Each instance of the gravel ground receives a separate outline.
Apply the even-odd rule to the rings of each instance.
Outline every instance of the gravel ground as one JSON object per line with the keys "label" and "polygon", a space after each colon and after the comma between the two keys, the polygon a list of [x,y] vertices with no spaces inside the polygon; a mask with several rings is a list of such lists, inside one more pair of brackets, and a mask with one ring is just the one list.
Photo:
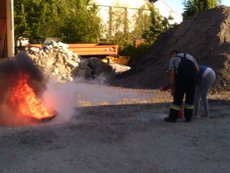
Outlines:
{"label": "gravel ground", "polygon": [[167,123],[162,120],[167,116],[169,107],[170,97],[167,93],[160,93],[156,91],[138,90],[119,90],[120,94],[135,93],[135,98],[124,98],[120,104],[110,104],[108,100],[105,104],[79,105],[75,109],[75,114],[68,121],[62,122],[53,120],[35,125],[18,127],[0,127],[0,167],[1,173],[76,173],[175,173],[230,173],[230,126],[229,93],[215,95],[211,96],[210,107],[212,118],[203,118],[195,120],[190,123],[185,123],[182,118],[176,123]]}

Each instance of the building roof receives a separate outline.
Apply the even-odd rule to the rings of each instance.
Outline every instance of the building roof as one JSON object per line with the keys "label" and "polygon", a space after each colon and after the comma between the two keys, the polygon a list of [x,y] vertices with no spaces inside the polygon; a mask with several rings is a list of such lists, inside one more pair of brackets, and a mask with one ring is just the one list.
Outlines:
{"label": "building roof", "polygon": [[157,9],[158,8],[159,11],[162,16],[168,18],[169,16],[173,17],[173,20],[169,23],[173,24],[174,23],[178,23],[178,24],[182,22],[183,21],[183,17],[182,14],[181,14],[177,11],[171,7],[163,0],[155,0],[154,5]]}

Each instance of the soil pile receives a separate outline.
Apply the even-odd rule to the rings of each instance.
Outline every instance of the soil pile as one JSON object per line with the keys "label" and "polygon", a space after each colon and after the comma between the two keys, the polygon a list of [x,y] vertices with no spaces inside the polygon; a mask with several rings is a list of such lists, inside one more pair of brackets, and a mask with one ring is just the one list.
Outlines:
{"label": "soil pile", "polygon": [[217,8],[208,10],[199,14],[199,15],[193,17],[185,20],[179,25],[163,33],[158,40],[152,47],[150,52],[144,56],[140,58],[139,62],[130,71],[125,73],[121,76],[118,76],[112,83],[116,85],[121,85],[126,87],[143,88],[157,88],[168,81],[168,76],[166,72],[168,67],[169,59],[169,52],[174,49],[178,49],[182,52],[186,52],[192,54],[196,59],[198,63],[212,67],[217,72],[217,79],[211,90],[215,92],[224,91],[230,91],[230,8],[225,6],[220,6]]}

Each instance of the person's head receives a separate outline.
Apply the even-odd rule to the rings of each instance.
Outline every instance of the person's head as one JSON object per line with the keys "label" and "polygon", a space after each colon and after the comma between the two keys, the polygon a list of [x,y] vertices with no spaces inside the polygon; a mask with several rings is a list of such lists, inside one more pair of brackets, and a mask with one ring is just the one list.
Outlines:
{"label": "person's head", "polygon": [[175,55],[181,52],[177,50],[172,50],[169,55],[170,55],[170,58],[173,57],[177,56]]}

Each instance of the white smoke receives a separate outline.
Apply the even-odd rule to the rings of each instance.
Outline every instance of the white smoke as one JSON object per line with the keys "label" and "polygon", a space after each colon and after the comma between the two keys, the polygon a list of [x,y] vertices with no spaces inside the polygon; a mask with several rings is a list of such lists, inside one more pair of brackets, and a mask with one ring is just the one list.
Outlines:
{"label": "white smoke", "polygon": [[54,113],[57,115],[55,119],[55,122],[62,122],[70,120],[71,117],[76,113],[75,109],[76,103],[75,105],[76,95],[76,87],[75,83],[71,82],[60,84],[61,83],[57,83],[53,80],[50,80],[47,85],[47,90],[44,92],[42,101],[44,105],[46,105],[47,108],[52,111],[56,111]]}
{"label": "white smoke", "polygon": [[57,115],[52,122],[59,122],[57,123],[69,121],[73,116],[79,116],[81,111],[78,111],[78,107],[93,106],[111,105],[115,105],[131,103],[145,103],[145,99],[149,99],[154,96],[152,96],[147,93],[140,92],[140,93],[135,90],[124,89],[112,87],[106,85],[98,79],[87,81],[79,79],[75,79],[77,80],[70,82],[61,84],[55,82],[51,80],[47,85],[47,89],[43,96],[43,104],[49,109],[57,111]]}

